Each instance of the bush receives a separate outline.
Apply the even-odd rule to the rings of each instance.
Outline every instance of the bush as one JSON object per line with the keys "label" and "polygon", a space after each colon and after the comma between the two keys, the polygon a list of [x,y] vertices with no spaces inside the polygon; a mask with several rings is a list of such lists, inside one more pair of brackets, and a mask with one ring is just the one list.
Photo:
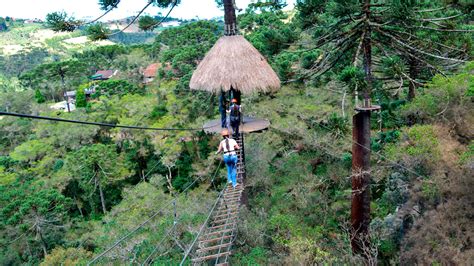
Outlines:
{"label": "bush", "polygon": [[34,96],[37,103],[44,103],[46,99],[45,98],[39,89],[36,89],[35,92],[35,96]]}
{"label": "bush", "polygon": [[460,136],[467,139],[472,139],[474,130],[473,126],[474,122],[474,103],[471,97],[474,86],[474,80],[472,76],[474,73],[474,62],[470,62],[460,74],[454,75],[449,77],[435,76],[431,82],[425,87],[425,92],[421,94],[410,103],[402,107],[402,114],[411,124],[416,123],[422,123],[441,120],[448,121],[455,124],[455,129]]}
{"label": "bush", "polygon": [[125,96],[123,95],[128,94],[143,94],[144,92],[143,88],[141,88],[134,84],[132,84],[124,80],[106,80],[108,81],[104,81],[100,82],[96,89],[96,95],[93,97],[97,97],[101,95],[106,95],[104,96],[110,97],[113,95]]}
{"label": "bush", "polygon": [[413,167],[416,168],[422,167],[423,168],[431,166],[436,163],[436,162],[440,156],[439,142],[436,136],[434,127],[429,125],[418,125],[410,128],[406,128],[402,130],[402,135],[401,142],[387,145],[386,152],[388,158],[395,161],[401,161],[403,165],[407,166],[409,168]]}
{"label": "bush", "polygon": [[76,90],[76,107],[79,108],[85,108],[87,106],[87,102],[85,93],[84,89],[79,88],[79,89]]}

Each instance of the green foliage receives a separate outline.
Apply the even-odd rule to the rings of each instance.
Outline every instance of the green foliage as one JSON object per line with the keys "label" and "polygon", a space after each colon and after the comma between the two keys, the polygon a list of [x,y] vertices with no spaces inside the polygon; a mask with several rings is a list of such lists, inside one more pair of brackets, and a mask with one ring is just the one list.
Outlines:
{"label": "green foliage", "polygon": [[120,0],[99,0],[99,5],[100,5],[102,10],[110,10],[108,9],[116,8],[120,2]]}
{"label": "green foliage", "polygon": [[41,88],[46,94],[45,98],[52,99],[63,98],[64,88],[67,86],[77,86],[85,80],[86,76],[84,73],[86,70],[86,66],[84,62],[76,59],[70,59],[68,60],[51,62],[39,65],[30,71],[27,72],[20,76],[20,81],[25,87],[36,88]]}
{"label": "green foliage", "polygon": [[[34,68],[38,65],[44,62],[45,59],[50,56],[50,55],[47,49],[38,47],[27,47],[29,48],[14,54],[6,56],[0,56],[0,73],[8,77],[18,77]],[[18,34],[24,34],[23,32]]]}
{"label": "green foliage", "polygon": [[146,31],[150,31],[152,30],[157,26],[158,22],[156,19],[150,16],[147,15],[145,16],[140,17],[139,22],[139,28],[142,30]]}
{"label": "green foliage", "polygon": [[168,113],[168,111],[165,104],[161,103],[156,106],[154,106],[150,115],[150,118],[153,119],[159,119],[161,118]]}
{"label": "green foliage", "polygon": [[35,161],[39,160],[44,156],[53,150],[52,149],[51,145],[40,140],[32,140],[25,142],[15,148],[15,150],[10,154],[11,158],[15,160],[24,162]]}
{"label": "green foliage", "polygon": [[472,164],[474,163],[474,142],[472,139],[471,141],[467,148],[467,152],[466,150],[460,157],[460,163],[463,164],[467,165]]}
{"label": "green foliage", "polygon": [[162,61],[164,65],[169,64],[173,71],[164,77],[169,78],[176,77],[180,78],[190,73],[197,66],[197,62],[204,57],[207,52],[215,42],[220,32],[217,23],[210,21],[196,21],[177,27],[164,30],[156,39],[156,43],[162,43],[168,46],[170,48],[162,52]]}
{"label": "green foliage", "polygon": [[80,24],[80,22],[76,20],[72,17],[68,17],[67,13],[65,12],[51,12],[53,13],[48,13],[46,17],[46,26],[56,32],[67,31],[74,31]]}
{"label": "green foliage", "polygon": [[104,24],[100,23],[96,23],[87,27],[85,31],[86,31],[87,34],[89,39],[93,41],[103,40],[108,39],[108,38],[111,33],[111,32]]}
{"label": "green foliage", "polygon": [[428,122],[438,119],[439,115],[454,119],[460,116],[467,117],[470,113],[462,110],[472,110],[473,104],[469,92],[474,86],[474,80],[472,76],[474,69],[474,63],[471,62],[466,65],[461,73],[449,77],[435,76],[431,82],[427,84],[423,94],[419,95],[416,99],[402,108],[403,115],[414,122]]}
{"label": "green foliage", "polygon": [[8,29],[8,26],[7,26],[5,18],[1,17],[0,18],[0,32],[5,31],[9,30]]}
{"label": "green foliage", "polygon": [[105,213],[107,206],[110,201],[107,201],[108,196],[112,196],[113,190],[107,191],[106,188],[130,176],[130,172],[123,163],[123,156],[117,155],[114,145],[94,144],[82,148],[79,150],[69,154],[66,158],[65,168],[70,173],[74,180],[78,182],[79,186],[84,192],[82,196],[85,202],[89,201],[90,207],[92,212],[96,214],[99,203],[92,197],[100,196],[100,202],[103,212]]}
{"label": "green foliage", "polygon": [[277,54],[286,48],[288,48],[291,43],[295,41],[299,34],[299,30],[291,23],[286,23],[282,20],[288,19],[287,15],[281,11],[272,12],[264,11],[257,13],[252,9],[247,9],[245,14],[239,16],[239,26],[244,30],[246,38],[262,53],[267,56],[272,56]]}
{"label": "green foliage", "polygon": [[[27,182],[28,183],[16,183],[6,186],[0,186],[0,228],[8,227],[13,238],[23,238],[30,243],[30,248],[29,257],[22,257],[28,261],[35,261],[40,257],[44,256],[50,250],[56,246],[62,244],[68,219],[67,214],[71,206],[71,200],[61,195],[56,189],[46,189],[35,186]],[[23,253],[21,247],[11,246],[9,252],[9,256],[1,256],[0,260],[3,264],[4,259],[12,260],[17,264],[22,262],[19,255]],[[12,256],[15,253],[16,257]]]}
{"label": "green foliage", "polygon": [[281,80],[288,80],[292,77],[293,77],[295,73],[294,72],[293,65],[297,62],[298,58],[297,54],[290,52],[283,52],[274,57],[273,64],[273,65],[277,73]]}
{"label": "green foliage", "polygon": [[60,247],[53,249],[51,253],[46,256],[40,266],[61,265],[69,266],[76,265],[84,265],[88,263],[92,258],[93,253],[82,248],[65,248]]}
{"label": "green foliage", "polygon": [[127,94],[140,94],[144,93],[144,90],[138,86],[130,83],[125,80],[107,80],[105,81],[101,81],[96,88],[96,95],[95,97],[102,95],[109,97],[113,96],[114,95],[123,96]]}
{"label": "green foliage", "polygon": [[401,143],[392,144],[386,145],[386,153],[390,160],[401,161],[406,165],[410,167],[432,166],[440,156],[439,142],[435,133],[435,127],[428,125],[419,125],[409,128],[402,129]]}
{"label": "green foliage", "polygon": [[45,102],[46,100],[45,98],[39,89],[36,89],[35,92],[35,98],[36,102],[40,104]]}
{"label": "green foliage", "polygon": [[84,89],[80,88],[76,90],[76,107],[79,108],[83,108],[87,106],[87,102],[85,93]]}
{"label": "green foliage", "polygon": [[359,68],[354,67],[352,66],[348,66],[342,70],[338,77],[338,79],[342,82],[348,87],[350,92],[352,92],[357,91],[355,90],[361,91],[365,89],[367,85],[365,79],[365,75],[363,71]]}

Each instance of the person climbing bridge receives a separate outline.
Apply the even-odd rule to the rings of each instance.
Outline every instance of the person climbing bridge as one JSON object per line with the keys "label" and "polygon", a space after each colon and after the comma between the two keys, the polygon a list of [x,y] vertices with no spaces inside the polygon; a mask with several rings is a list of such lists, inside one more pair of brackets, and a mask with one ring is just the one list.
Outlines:
{"label": "person climbing bridge", "polygon": [[241,105],[238,105],[238,102],[236,98],[232,99],[232,103],[228,111],[226,111],[230,113],[230,124],[232,128],[234,137],[238,137],[239,135],[239,127],[241,119]]}
{"label": "person climbing bridge", "polygon": [[223,139],[220,143],[218,149],[216,153],[217,154],[223,151],[224,155],[223,154],[224,163],[226,164],[228,175],[227,174],[228,179],[228,183],[232,183],[234,189],[237,185],[237,164],[238,160],[236,150],[241,149],[237,143],[234,139],[230,138],[230,134],[228,130],[224,129],[221,133]]}

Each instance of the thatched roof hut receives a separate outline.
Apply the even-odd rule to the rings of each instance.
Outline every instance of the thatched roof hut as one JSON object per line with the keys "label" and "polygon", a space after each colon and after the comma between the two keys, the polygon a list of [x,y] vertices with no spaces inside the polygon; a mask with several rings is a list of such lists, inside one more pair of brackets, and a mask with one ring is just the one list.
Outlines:
{"label": "thatched roof hut", "polygon": [[200,63],[193,74],[190,84],[190,88],[194,90],[204,90],[215,93],[222,91],[228,91],[232,88],[243,93],[250,93],[256,91],[262,91],[266,92],[276,90],[280,88],[280,81],[277,75],[258,50],[241,35],[236,35],[232,36],[224,36],[220,38]]}

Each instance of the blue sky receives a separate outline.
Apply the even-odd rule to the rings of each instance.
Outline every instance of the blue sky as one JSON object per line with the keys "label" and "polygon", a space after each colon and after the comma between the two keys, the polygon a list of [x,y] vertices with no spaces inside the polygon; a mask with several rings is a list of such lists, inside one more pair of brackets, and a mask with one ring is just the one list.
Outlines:
{"label": "blue sky", "polygon": [[[14,1],[10,0],[0,0],[0,17],[11,16],[17,18],[37,18],[44,19],[47,13],[55,11],[65,11],[69,14],[73,15],[77,18],[91,18],[99,16],[101,12],[98,5],[98,0],[18,0]],[[182,0],[180,5],[173,10],[172,16],[185,19],[196,18],[207,19],[223,15],[223,11],[218,9],[214,0]],[[131,16],[135,14],[146,4],[147,0],[122,0],[118,8],[104,17],[103,21]],[[236,3],[239,8],[244,8],[253,0],[236,0]],[[153,15],[159,12],[165,13],[165,10],[154,7],[150,7],[146,12]],[[297,0],[287,0],[288,8],[292,8]]]}

